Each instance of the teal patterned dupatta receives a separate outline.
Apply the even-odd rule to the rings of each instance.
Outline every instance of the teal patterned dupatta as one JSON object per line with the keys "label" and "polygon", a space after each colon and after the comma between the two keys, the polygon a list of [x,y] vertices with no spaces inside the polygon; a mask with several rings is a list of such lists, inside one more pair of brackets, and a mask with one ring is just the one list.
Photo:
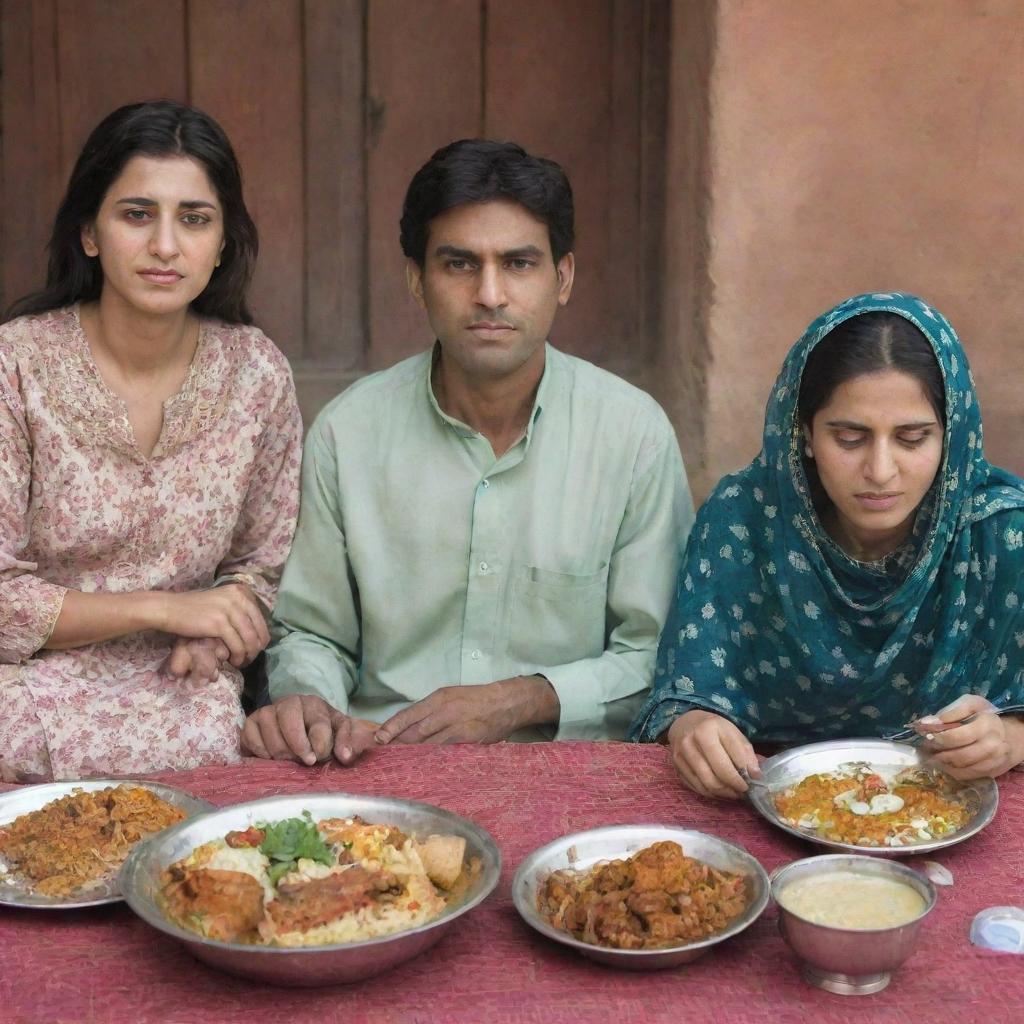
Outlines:
{"label": "teal patterned dupatta", "polygon": [[[745,470],[724,478],[700,510],[682,564],[674,605],[662,636],[652,694],[630,731],[634,740],[654,740],[684,711],[700,707],[726,716],[754,741],[801,742],[845,736],[883,734],[968,692],[985,696],[997,706],[1024,699],[1024,481],[985,461],[980,412],[966,358],[953,328],[940,313],[912,295],[875,293],[849,299],[816,320],[789,353],[768,402],[762,452]],[[883,310],[905,316],[930,339],[945,382],[946,420],[942,463],[905,546],[881,563],[860,563],[847,556],[825,532],[813,505],[801,456],[803,440],[796,402],[808,354],[833,328],[854,315]]]}

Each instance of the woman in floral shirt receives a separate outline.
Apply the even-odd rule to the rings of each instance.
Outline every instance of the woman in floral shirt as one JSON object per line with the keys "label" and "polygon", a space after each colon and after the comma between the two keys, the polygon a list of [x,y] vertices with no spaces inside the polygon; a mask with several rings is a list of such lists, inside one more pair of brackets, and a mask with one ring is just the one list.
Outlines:
{"label": "woman in floral shirt", "polygon": [[257,252],[257,233],[243,202],[239,170],[230,144],[218,125],[201,111],[162,101],[119,108],[94,130],[78,160],[54,226],[46,288],[14,304],[0,330],[0,767],[5,777],[30,780],[135,773],[238,759],[241,668],[268,643],[264,614],[269,611],[295,525],[301,424],[286,359],[252,323],[245,296]]}

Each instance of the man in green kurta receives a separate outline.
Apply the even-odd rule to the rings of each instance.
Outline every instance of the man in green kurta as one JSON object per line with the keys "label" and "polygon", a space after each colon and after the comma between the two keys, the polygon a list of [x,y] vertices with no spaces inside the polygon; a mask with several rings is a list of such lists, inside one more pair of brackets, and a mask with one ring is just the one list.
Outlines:
{"label": "man in green kurta", "polygon": [[658,636],[669,606],[678,561],[693,519],[692,503],[674,431],[660,407],[644,392],[546,342],[557,308],[568,301],[574,279],[572,192],[562,169],[511,144],[474,140],[455,143],[437,152],[411,181],[400,227],[411,293],[424,310],[437,340],[433,349],[359,381],[322,410],[306,440],[299,526],[279,591],[268,658],[271,704],[254,712],[245,725],[242,745],[253,755],[314,763],[332,756],[347,764],[372,744],[621,738],[652,680]]}

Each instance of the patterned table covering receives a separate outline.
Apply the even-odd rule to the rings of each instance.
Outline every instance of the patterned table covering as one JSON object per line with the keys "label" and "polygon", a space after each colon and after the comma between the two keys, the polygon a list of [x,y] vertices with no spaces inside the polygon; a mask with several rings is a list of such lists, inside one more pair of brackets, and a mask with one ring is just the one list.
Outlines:
{"label": "patterned table covering", "polygon": [[745,803],[715,803],[698,798],[678,785],[665,748],[612,743],[550,743],[443,747],[397,747],[376,751],[353,768],[330,765],[312,768],[250,760],[241,765],[163,773],[155,777],[223,805],[270,795],[333,791],[402,797],[434,803],[479,822],[494,835],[504,858],[502,878],[495,892],[423,956],[366,982],[320,989],[281,989],[230,977],[196,961],[172,940],[150,929],[123,904],[62,913],[0,908],[0,1023],[5,1024],[62,1024],[66,1022],[173,1022],[177,1024],[252,1024],[315,1021],[325,1024],[469,1022],[540,1024],[571,1022],[773,1022],[777,1024],[846,1024],[850,1021],[920,1023],[939,1018],[962,1024],[1024,1021],[1024,957],[979,950],[968,944],[969,925],[976,912],[990,905],[1024,904],[1024,775],[1011,775],[1000,782],[1001,810],[984,833],[935,857],[954,874],[955,885],[940,890],[939,905],[925,924],[918,950],[882,993],[864,997],[835,996],[806,985],[778,932],[776,910],[771,906],[749,930],[692,963],[664,972],[632,973],[597,965],[535,933],[521,922],[510,900],[510,882],[518,864],[529,851],[563,834],[613,823],[666,823],[708,831],[746,846],[768,871],[814,850],[768,825]]}

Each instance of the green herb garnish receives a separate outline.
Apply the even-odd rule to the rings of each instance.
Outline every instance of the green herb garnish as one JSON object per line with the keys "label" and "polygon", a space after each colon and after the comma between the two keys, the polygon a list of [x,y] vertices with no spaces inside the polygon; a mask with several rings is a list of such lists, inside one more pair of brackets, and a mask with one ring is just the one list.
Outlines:
{"label": "green herb garnish", "polygon": [[260,823],[255,826],[265,832],[265,838],[258,848],[271,862],[268,872],[270,884],[275,886],[278,880],[296,867],[299,859],[308,859],[332,867],[335,862],[331,851],[320,834],[308,811],[304,811],[302,818],[290,818],[272,824]]}

